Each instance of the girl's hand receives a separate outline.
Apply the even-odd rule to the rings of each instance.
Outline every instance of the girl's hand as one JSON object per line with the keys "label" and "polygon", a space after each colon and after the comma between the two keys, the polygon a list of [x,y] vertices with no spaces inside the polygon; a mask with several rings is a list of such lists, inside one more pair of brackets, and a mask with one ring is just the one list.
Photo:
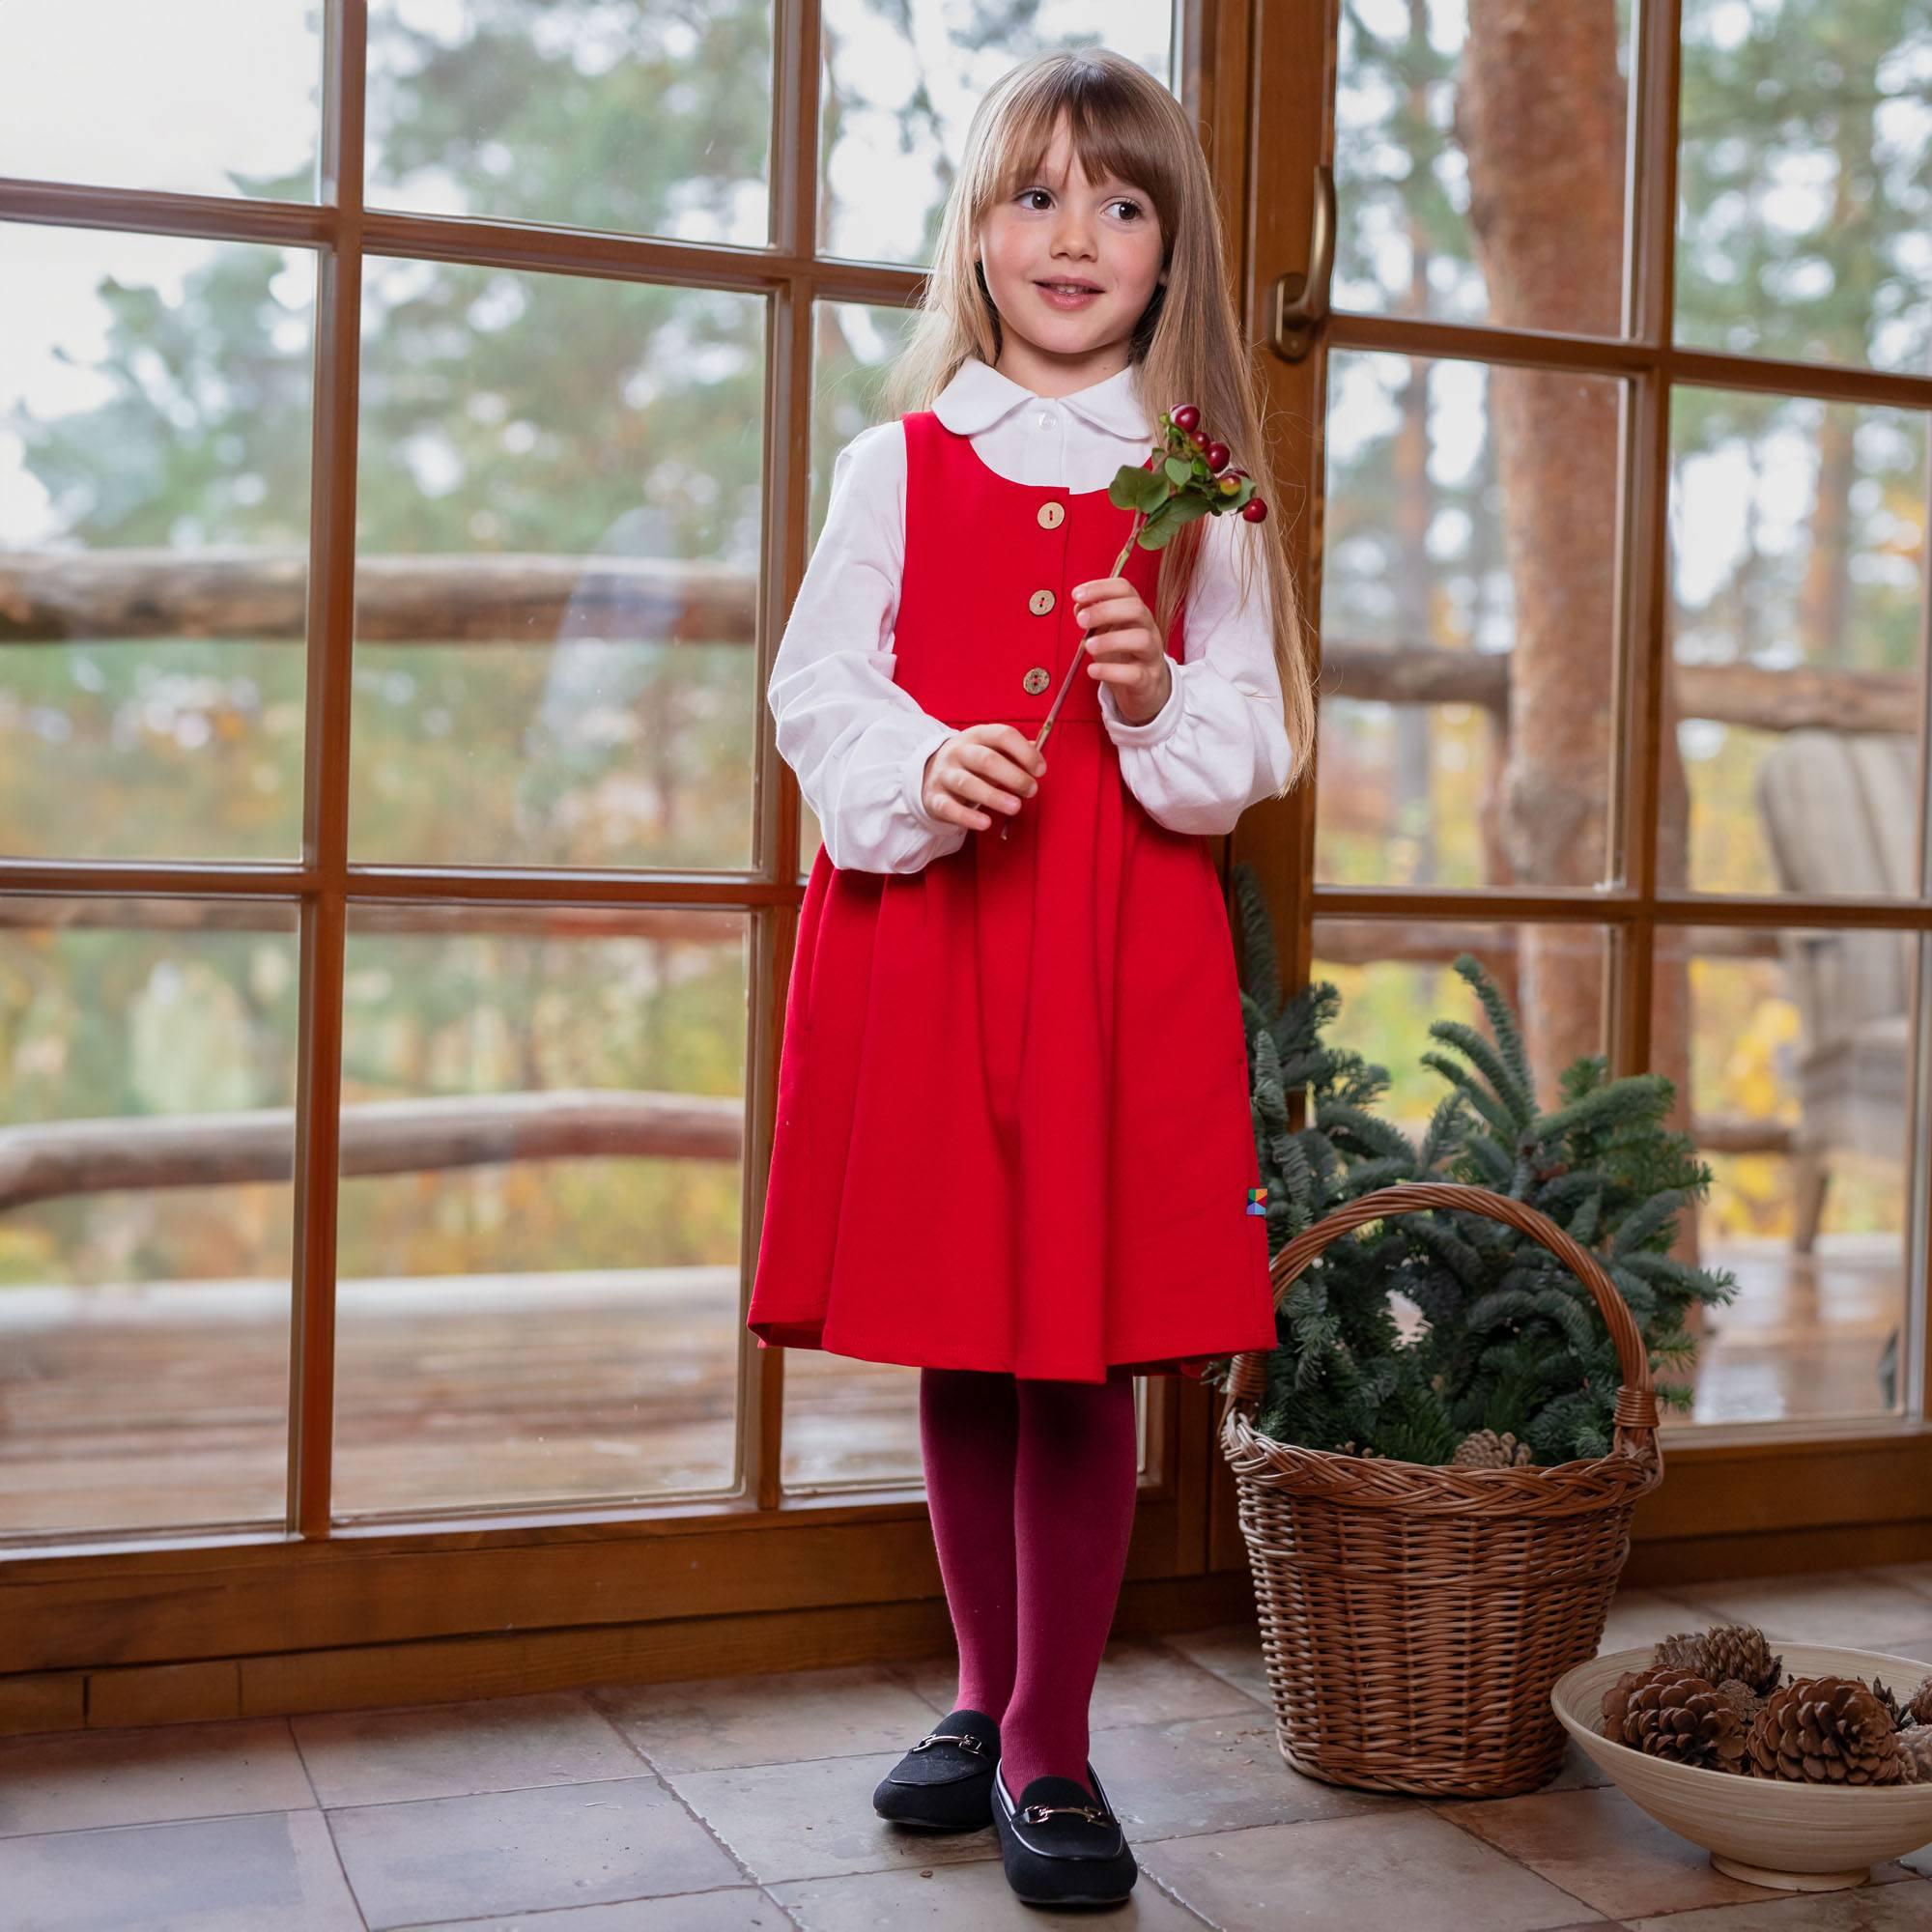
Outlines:
{"label": "girl's hand", "polygon": [[1021,795],[1031,795],[1046,766],[1043,755],[1016,726],[996,723],[974,724],[940,745],[926,761],[922,785],[922,803],[930,814],[947,822],[983,830],[991,826],[993,818],[967,801],[989,805],[1005,817],[1018,812]]}
{"label": "girl's hand", "polygon": [[1172,686],[1171,662],[1157,632],[1154,617],[1128,580],[1116,577],[1073,586],[1076,618],[1087,630],[1084,645],[1096,661],[1088,667],[1091,677],[1113,684],[1116,703],[1122,718],[1130,724],[1148,724],[1165,707]]}

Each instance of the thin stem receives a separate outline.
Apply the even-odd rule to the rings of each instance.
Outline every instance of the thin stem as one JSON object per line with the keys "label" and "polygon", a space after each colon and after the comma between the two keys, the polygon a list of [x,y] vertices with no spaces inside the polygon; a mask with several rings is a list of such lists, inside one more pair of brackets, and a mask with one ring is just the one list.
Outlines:
{"label": "thin stem", "polygon": [[[1069,690],[1075,672],[1088,656],[1083,649],[1077,649],[1063,679],[1063,683],[1034,743],[1034,749],[1037,750],[1043,745]],[[1127,539],[1119,554],[1109,576],[1120,577],[1146,520],[1145,513],[1137,511]]]}

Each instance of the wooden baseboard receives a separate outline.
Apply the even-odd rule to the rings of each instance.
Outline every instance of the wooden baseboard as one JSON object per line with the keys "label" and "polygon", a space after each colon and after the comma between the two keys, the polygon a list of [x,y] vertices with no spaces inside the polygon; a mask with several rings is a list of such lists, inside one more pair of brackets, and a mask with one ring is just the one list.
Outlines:
{"label": "wooden baseboard", "polygon": [[[906,1660],[949,1653],[952,1632],[943,1597],[897,1603],[849,1605],[428,1640],[202,1661],[0,1676],[0,1735],[150,1725],[460,1701],[620,1682],[644,1683]],[[1113,1629],[1115,1635],[1152,1634],[1254,1619],[1250,1576],[1244,1571],[1131,1582],[1123,1586]]]}
{"label": "wooden baseboard", "polygon": [[[1841,1524],[1776,1530],[1758,1530],[1728,1537],[1702,1535],[1686,1539],[1634,1542],[1623,1577],[1624,1587],[1655,1587],[1667,1592],[1672,1583],[1698,1583],[1752,1577],[1804,1573],[1826,1575],[1839,1570],[1932,1560],[1932,1518],[1889,1522]],[[1928,1606],[1927,1626],[1932,1628],[1932,1606]]]}

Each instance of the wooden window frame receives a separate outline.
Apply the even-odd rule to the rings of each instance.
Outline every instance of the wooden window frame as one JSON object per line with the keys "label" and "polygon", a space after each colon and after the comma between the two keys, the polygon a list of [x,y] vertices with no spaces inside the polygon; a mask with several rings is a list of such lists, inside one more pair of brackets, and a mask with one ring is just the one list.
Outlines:
{"label": "wooden window frame", "polygon": [[[367,209],[362,177],[366,0],[331,0],[326,9],[322,201],[312,206],[0,180],[0,219],[308,247],[318,258],[302,852],[289,865],[0,862],[0,891],[73,897],[244,896],[298,908],[301,955],[288,1498],[280,1526],[64,1540],[0,1548],[0,1731],[260,1714],[916,1654],[944,1644],[949,1628],[922,1496],[915,1486],[788,1494],[780,1483],[783,1357],[740,1330],[739,1477],[730,1492],[639,1506],[437,1512],[342,1524],[329,1520],[339,1080],[346,917],[352,901],[701,908],[746,912],[751,931],[741,1295],[756,1254],[787,974],[801,899],[799,794],[758,705],[751,869],[678,873],[351,864],[347,808],[361,261],[382,255],[735,291],[769,300],[766,467],[755,682],[760,693],[808,554],[814,304],[907,302],[923,273],[816,257],[819,0],[775,0],[771,246],[751,248]],[[1932,926],[1932,896],[1905,906],[1660,894],[1655,862],[1669,386],[1683,381],[1928,409],[1932,380],[1687,352],[1670,342],[1678,19],[1675,0],[1640,7],[1633,99],[1631,334],[1620,342],[1338,313],[1306,363],[1263,358],[1285,475],[1308,478],[1307,512],[1284,520],[1306,610],[1319,609],[1320,417],[1326,352],[1339,347],[1448,355],[1619,377],[1628,383],[1617,622],[1628,645],[1616,835],[1630,883],[1596,895],[1313,887],[1314,786],[1253,810],[1223,850],[1263,879],[1292,983],[1307,978],[1314,921],[1332,917],[1585,922],[1612,931],[1608,1037],[1618,1069],[1642,1067],[1649,1044],[1651,947],[1660,924]],[[1918,1414],[1808,1432],[1710,1431],[1669,1448],[1669,1480],[1639,1513],[1632,1579],[1932,1554],[1932,1430]],[[1274,277],[1307,259],[1313,170],[1333,153],[1334,0],[1175,0],[1177,89],[1199,125],[1230,238],[1250,341],[1263,342]],[[1211,1390],[1151,1380],[1150,1462],[1116,1630],[1170,1628],[1252,1613],[1251,1585]],[[1929,1361],[1920,1321],[1910,1378],[1919,1411]],[[1917,1202],[1922,1285],[1925,1179]]]}

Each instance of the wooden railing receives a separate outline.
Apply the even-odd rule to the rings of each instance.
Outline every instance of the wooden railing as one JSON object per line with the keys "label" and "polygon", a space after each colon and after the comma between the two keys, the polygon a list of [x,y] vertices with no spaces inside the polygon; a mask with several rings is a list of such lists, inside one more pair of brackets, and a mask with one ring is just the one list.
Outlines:
{"label": "wooden railing", "polygon": [[[510,554],[360,557],[355,570],[355,637],[365,643],[551,645],[564,623],[603,638],[752,645],[758,630],[755,573],[712,563],[668,559]],[[305,638],[307,558],[302,551],[144,549],[0,554],[0,646],[192,638],[299,645]],[[742,1154],[742,1098],[657,1093],[574,1091],[345,1104],[342,1116],[342,1173],[365,1175],[598,1154],[736,1161]],[[295,1122],[288,1108],[237,1113],[71,1122],[0,1128],[0,1209],[61,1195],[290,1178]],[[1918,711],[1915,673],[1679,664],[1671,668],[1678,715],[1761,729],[1890,730]],[[1323,639],[1323,696],[1389,704],[1470,703],[1508,723],[1510,654]],[[626,935],[716,944],[729,932],[733,915],[689,909],[358,904],[357,931]],[[244,899],[46,902],[0,899],[0,926],[94,925],[128,929],[289,929],[287,907]],[[1320,955],[1337,964],[1446,963],[1463,951],[1507,952],[1515,940],[1509,927],[1338,919],[1320,923]],[[1712,1117],[1695,1122],[1697,1144],[1716,1151],[1786,1151],[1790,1129],[1776,1121]],[[1687,929],[1685,944],[1697,955],[1776,957],[1777,933],[1762,927]]]}
{"label": "wooden railing", "polygon": [[[558,1090],[534,1093],[443,1096],[344,1104],[341,1116],[341,1172],[345,1177],[421,1172],[519,1161],[610,1155],[732,1161],[742,1158],[743,1097],[613,1090]],[[289,1179],[293,1172],[294,1110],[270,1108],[171,1116],[69,1121],[0,1128],[0,1210],[65,1195]]]}
{"label": "wooden railing", "polygon": [[[754,572],[707,561],[506,554],[358,557],[355,583],[355,636],[360,642],[430,645],[492,641],[538,647],[554,642],[566,611],[592,636],[751,645],[756,637],[757,586]],[[300,644],[306,632],[306,554],[242,549],[189,551],[129,548],[74,553],[0,553],[0,646],[188,638]],[[1851,731],[1894,730],[1917,714],[1917,673],[1800,667],[1773,669],[1747,663],[1672,666],[1674,704],[1680,716],[1776,732],[1810,726]],[[1321,643],[1323,696],[1396,704],[1468,703],[1507,717],[1511,654],[1450,649],[1425,644],[1384,645],[1328,637]]]}

